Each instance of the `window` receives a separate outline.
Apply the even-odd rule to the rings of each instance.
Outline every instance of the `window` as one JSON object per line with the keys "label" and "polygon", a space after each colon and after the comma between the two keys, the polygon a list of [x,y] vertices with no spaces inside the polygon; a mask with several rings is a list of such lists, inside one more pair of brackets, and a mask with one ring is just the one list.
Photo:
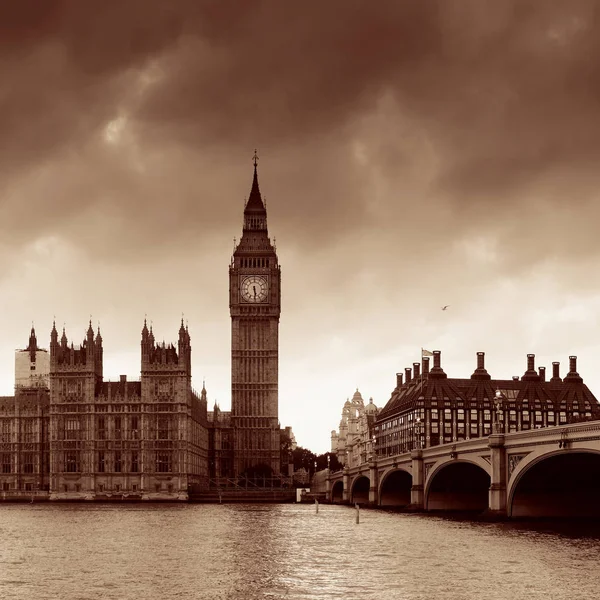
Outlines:
{"label": "window", "polygon": [[483,411],[484,415],[483,413],[484,422],[490,422],[491,420],[491,412],[488,408]]}
{"label": "window", "polygon": [[104,451],[99,451],[98,454],[98,472],[102,472],[101,473],[105,472],[105,455]]}
{"label": "window", "polygon": [[10,437],[11,431],[11,420],[6,418],[0,421],[0,442],[7,443],[11,441]]}
{"label": "window", "polygon": [[115,490],[116,492],[120,492],[121,490],[121,485],[119,484],[115,484]]}
{"label": "window", "polygon": [[29,474],[34,473],[34,453],[27,452],[22,454],[23,473]]}
{"label": "window", "polygon": [[114,439],[117,440],[121,440],[121,417],[119,416],[115,416],[114,419],[115,435]]}
{"label": "window", "polygon": [[547,416],[547,420],[550,425],[550,423],[554,424],[555,422],[555,415],[554,411],[548,411]]}
{"label": "window", "polygon": [[138,452],[134,450],[131,454],[131,472],[137,472],[139,471],[138,460]]}
{"label": "window", "polygon": [[566,423],[567,419],[566,416],[566,412],[562,411],[559,414],[559,422],[562,423]]}
{"label": "window", "polygon": [[171,457],[170,453],[158,452],[156,460],[156,472],[171,472]]}
{"label": "window", "polygon": [[35,426],[34,419],[24,419],[22,427],[23,427],[22,432],[22,441],[28,443],[35,442]]}
{"label": "window", "polygon": [[97,417],[97,428],[98,440],[105,440],[106,438],[106,419],[104,416],[101,416]]}
{"label": "window", "polygon": [[5,491],[9,491],[10,489],[10,484],[7,482],[3,482],[2,485],[2,490]]}
{"label": "window", "polygon": [[465,413],[464,409],[458,409],[457,412],[457,420],[460,421],[464,421],[465,417]]}
{"label": "window", "polygon": [[120,451],[116,451],[114,457],[114,471],[117,472],[121,472],[122,468],[122,458],[121,453]]}
{"label": "window", "polygon": [[437,408],[432,408],[431,411],[431,419],[434,420],[438,420],[439,417]]}
{"label": "window", "polygon": [[65,440],[75,440],[79,439],[79,432],[80,426],[79,419],[75,418],[67,418],[65,426]]}
{"label": "window", "polygon": [[1,456],[1,463],[2,473],[6,474],[11,473],[12,457],[13,456],[9,453],[3,453]]}
{"label": "window", "polygon": [[131,416],[131,439],[139,439],[138,428],[139,430],[139,417],[137,416]]}
{"label": "window", "polygon": [[529,422],[530,418],[530,415],[528,410],[523,410],[522,413],[522,421],[525,422]]}
{"label": "window", "polygon": [[66,452],[64,457],[65,467],[65,472],[79,472],[78,456],[76,452]]}
{"label": "window", "polygon": [[138,485],[136,484],[132,484],[132,490],[133,492],[137,492],[138,489]]}
{"label": "window", "polygon": [[104,490],[104,485],[102,484],[98,484],[98,492],[102,493]]}
{"label": "window", "polygon": [[169,424],[170,426],[170,421],[168,417],[159,417],[157,425],[157,439],[161,440],[165,440],[170,439],[169,435],[170,431]]}

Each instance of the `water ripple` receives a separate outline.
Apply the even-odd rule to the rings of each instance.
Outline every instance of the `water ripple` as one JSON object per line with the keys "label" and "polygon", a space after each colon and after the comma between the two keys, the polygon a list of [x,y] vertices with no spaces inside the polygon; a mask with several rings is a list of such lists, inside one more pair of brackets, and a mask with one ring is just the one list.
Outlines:
{"label": "water ripple", "polygon": [[4,600],[78,600],[93,599],[118,600],[179,598],[203,600],[325,599],[460,600],[483,598],[487,600],[595,599],[600,582],[596,567],[600,549],[600,534],[594,535],[584,526],[579,532],[571,526],[478,523],[421,515],[408,515],[362,510],[360,523],[356,525],[354,508],[320,505],[318,514],[312,505],[59,505],[4,505],[0,507],[0,597]]}

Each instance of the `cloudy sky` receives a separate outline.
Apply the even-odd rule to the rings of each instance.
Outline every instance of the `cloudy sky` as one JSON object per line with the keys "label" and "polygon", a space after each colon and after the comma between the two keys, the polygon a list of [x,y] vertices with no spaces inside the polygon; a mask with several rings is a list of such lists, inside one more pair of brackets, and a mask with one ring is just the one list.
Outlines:
{"label": "cloudy sky", "polygon": [[48,347],[53,316],[76,344],[82,340],[90,317],[101,324],[105,348],[105,378],[139,377],[141,328],[146,313],[159,341],[175,342],[182,312],[189,323],[193,349],[193,379],[199,389],[205,376],[210,403],[230,408],[230,321],[228,303],[228,269],[234,238],[241,235],[243,204],[250,190],[254,147],[260,155],[259,178],[282,267],[282,312],[280,328],[280,420],[295,430],[298,443],[319,453],[329,449],[330,431],[338,426],[343,403],[357,388],[380,407],[389,399],[397,373],[419,359],[420,347],[442,350],[442,364],[450,376],[469,377],[482,350],[493,378],[524,373],[527,353],[535,353],[537,365],[559,360],[564,373],[571,353],[578,356],[578,371],[600,397],[598,315],[600,308],[600,281],[597,275],[600,172],[600,2],[532,2],[525,0],[354,1],[104,0],[23,0],[0,3],[0,292],[3,302],[0,343],[0,393],[11,394],[14,381],[14,349],[24,347],[33,320],[42,346]]}

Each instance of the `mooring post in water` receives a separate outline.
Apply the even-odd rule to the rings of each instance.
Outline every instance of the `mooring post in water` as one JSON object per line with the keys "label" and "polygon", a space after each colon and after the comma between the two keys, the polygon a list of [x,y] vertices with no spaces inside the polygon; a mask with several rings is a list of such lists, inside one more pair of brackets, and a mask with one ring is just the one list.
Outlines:
{"label": "mooring post in water", "polygon": [[317,499],[315,497],[315,504],[316,512],[318,515],[319,508],[319,504]]}
{"label": "mooring post in water", "polygon": [[355,504],[356,510],[356,524],[359,524],[360,515],[360,511],[359,504],[357,503]]}

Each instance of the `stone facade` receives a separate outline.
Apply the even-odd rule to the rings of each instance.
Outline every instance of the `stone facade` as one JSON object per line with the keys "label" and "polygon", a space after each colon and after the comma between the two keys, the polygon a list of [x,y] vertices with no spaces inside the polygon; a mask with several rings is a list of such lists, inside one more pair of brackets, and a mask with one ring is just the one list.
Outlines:
{"label": "stone facade", "polygon": [[373,437],[376,417],[378,413],[378,409],[371,398],[366,406],[360,393],[357,389],[351,400],[347,400],[344,405],[338,433],[334,429],[331,433],[331,452],[335,453],[340,463],[347,467],[351,467],[367,463],[373,452]]}
{"label": "stone facade", "polygon": [[[152,328],[144,324],[141,335],[141,376],[139,381],[103,381],[103,337],[89,326],[81,344],[69,343],[64,328],[61,338],[53,325],[49,351],[38,348],[33,327],[27,349],[17,351],[15,361],[15,397],[0,398],[0,490],[6,498],[35,492],[55,500],[183,500],[212,486],[221,486],[223,477],[236,486],[239,478],[272,486],[280,476],[282,436],[278,415],[278,340],[281,273],[275,248],[268,237],[266,209],[259,192],[255,159],[251,193],[245,207],[242,237],[234,252],[229,269],[232,334],[232,411],[223,413],[217,406],[208,414],[206,389],[197,396],[191,385],[191,343],[187,327],[180,323],[178,345],[156,344]],[[290,427],[286,435],[295,444]]]}
{"label": "stone facade", "polygon": [[255,158],[254,176],[250,194],[245,207],[242,237],[233,254],[229,270],[230,284],[230,309],[232,328],[232,406],[229,418],[233,434],[233,462],[221,458],[217,460],[221,467],[220,476],[278,477],[280,473],[280,428],[278,414],[278,337],[281,306],[281,273],[275,248],[268,235],[266,210],[260,194]]}
{"label": "stone facade", "polygon": [[208,486],[208,457],[209,449],[206,389],[198,397],[191,388],[191,346],[189,332],[181,323],[178,347],[155,344],[153,333],[144,323],[141,346],[141,381],[128,381],[124,375],[116,382],[103,382],[103,341],[99,331],[95,335],[90,323],[86,336],[81,345],[69,345],[65,330],[59,342],[55,325],[51,331],[49,387],[17,385],[15,396],[0,399],[0,488],[4,498],[30,494],[47,495],[52,500],[186,500],[191,486]]}

